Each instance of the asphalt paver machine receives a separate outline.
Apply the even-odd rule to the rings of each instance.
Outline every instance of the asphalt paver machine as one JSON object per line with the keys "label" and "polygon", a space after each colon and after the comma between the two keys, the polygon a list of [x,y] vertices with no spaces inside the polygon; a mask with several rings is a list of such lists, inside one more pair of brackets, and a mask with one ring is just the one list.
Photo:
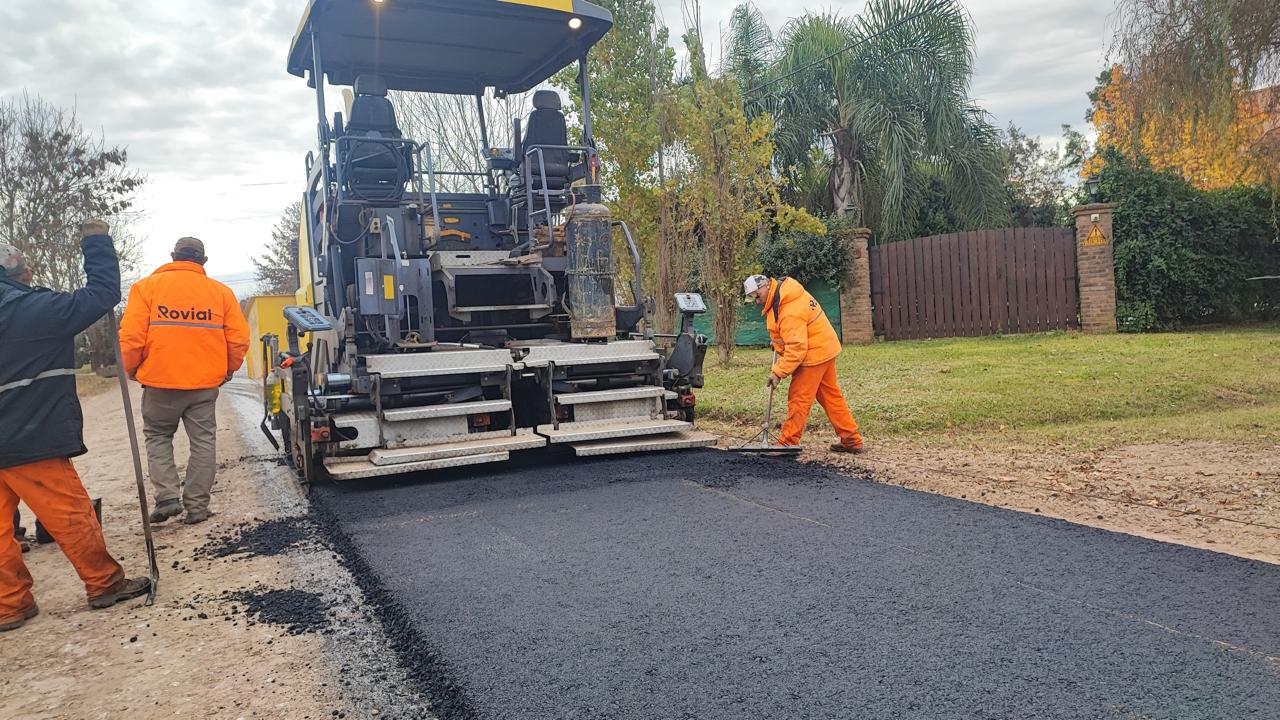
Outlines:
{"label": "asphalt paver machine", "polygon": [[[692,318],[706,308],[696,293],[676,296],[681,315],[676,333],[655,335],[652,302],[641,290],[640,256],[627,225],[612,218],[599,182],[600,163],[592,133],[588,52],[612,27],[609,12],[583,0],[311,0],[289,53],[288,71],[314,86],[318,115],[318,149],[307,156],[299,257],[299,303],[286,309],[287,337],[264,336],[264,355],[274,359],[266,390],[268,424],[283,436],[285,449],[305,483],[324,477],[348,480],[507,460],[511,452],[565,444],[579,456],[689,448],[714,444],[715,437],[693,430],[695,388],[701,387],[706,340],[694,331]],[[476,176],[481,192],[443,192],[449,168],[437,167],[431,147],[402,133],[388,91],[458,94],[475,97],[483,168]],[[532,91],[533,111],[514,123],[512,148],[489,147],[484,98]],[[580,132],[571,138],[559,93],[544,86],[552,75],[576,64],[581,85]],[[351,87],[345,112],[326,113],[325,84]],[[619,261],[629,263],[629,281],[620,282]]]}

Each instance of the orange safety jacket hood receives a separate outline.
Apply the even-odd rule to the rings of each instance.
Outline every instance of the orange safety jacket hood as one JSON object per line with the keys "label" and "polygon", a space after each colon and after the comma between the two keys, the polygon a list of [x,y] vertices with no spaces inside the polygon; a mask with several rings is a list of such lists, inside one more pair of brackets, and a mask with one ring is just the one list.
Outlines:
{"label": "orange safety jacket hood", "polygon": [[249,345],[249,329],[235,296],[228,287],[207,277],[203,267],[195,262],[177,261],[163,266],[132,287],[121,324],[120,337],[125,371],[144,386],[167,389],[192,390],[218,387],[241,366]]}
{"label": "orange safety jacket hood", "polygon": [[762,310],[773,345],[778,357],[770,371],[778,378],[789,377],[798,367],[819,365],[834,359],[842,350],[839,337],[817,301],[798,281],[790,278],[772,279],[767,299]]}

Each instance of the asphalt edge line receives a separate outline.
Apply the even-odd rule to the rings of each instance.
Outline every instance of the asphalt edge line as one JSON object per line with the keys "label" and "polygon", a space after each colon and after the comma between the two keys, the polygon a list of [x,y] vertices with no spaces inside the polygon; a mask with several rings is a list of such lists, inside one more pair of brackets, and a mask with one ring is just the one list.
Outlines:
{"label": "asphalt edge line", "polygon": [[439,720],[479,720],[480,716],[465,687],[437,650],[417,630],[405,609],[393,600],[391,591],[380,581],[352,538],[340,529],[340,521],[336,514],[308,494],[308,500],[320,535],[328,541],[362,595],[368,609],[381,627],[406,676],[429,702],[431,710]]}

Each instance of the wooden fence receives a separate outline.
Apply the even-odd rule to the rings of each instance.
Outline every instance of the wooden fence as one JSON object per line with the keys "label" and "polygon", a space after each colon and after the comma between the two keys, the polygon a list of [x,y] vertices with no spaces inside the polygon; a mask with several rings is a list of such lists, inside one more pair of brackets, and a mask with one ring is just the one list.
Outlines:
{"label": "wooden fence", "polygon": [[1020,228],[976,231],[919,238],[869,248],[874,331],[888,340],[1033,332],[1079,328],[1074,231],[1069,228]]}

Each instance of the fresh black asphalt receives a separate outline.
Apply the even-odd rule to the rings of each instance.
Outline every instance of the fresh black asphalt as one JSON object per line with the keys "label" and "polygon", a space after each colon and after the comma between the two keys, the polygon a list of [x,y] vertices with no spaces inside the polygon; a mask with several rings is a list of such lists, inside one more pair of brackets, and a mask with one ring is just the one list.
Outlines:
{"label": "fresh black asphalt", "polygon": [[404,480],[317,487],[312,494],[316,510],[378,607],[402,661],[435,701],[442,720],[571,718],[578,720],[969,718],[1280,719],[1280,567],[845,477],[819,467],[709,451],[576,461],[552,453],[528,454],[519,462]]}

